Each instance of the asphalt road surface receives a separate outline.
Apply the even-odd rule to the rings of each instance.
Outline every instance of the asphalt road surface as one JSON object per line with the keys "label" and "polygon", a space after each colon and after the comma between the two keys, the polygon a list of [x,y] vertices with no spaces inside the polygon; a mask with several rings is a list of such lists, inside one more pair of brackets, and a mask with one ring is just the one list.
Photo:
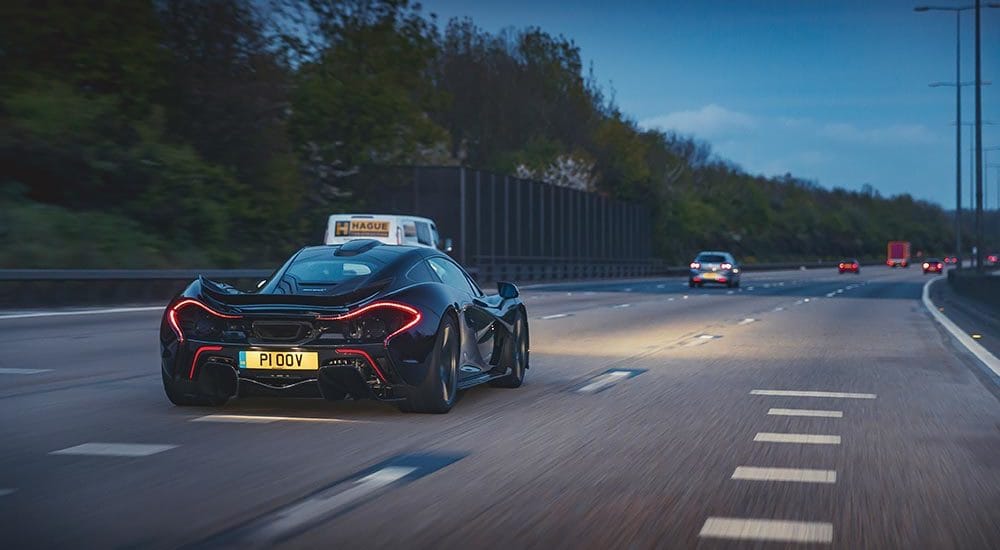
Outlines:
{"label": "asphalt road surface", "polygon": [[256,398],[236,399],[220,409],[173,407],[162,394],[157,344],[158,311],[0,320],[0,544],[5,548],[84,547],[491,548],[1000,548],[1000,402],[967,355],[933,322],[919,299],[925,278],[918,270],[868,267],[858,276],[815,271],[747,273],[741,290],[688,288],[682,278],[527,287],[523,292],[531,321],[531,368],[521,389],[474,388],[446,415],[407,415],[384,403]]}

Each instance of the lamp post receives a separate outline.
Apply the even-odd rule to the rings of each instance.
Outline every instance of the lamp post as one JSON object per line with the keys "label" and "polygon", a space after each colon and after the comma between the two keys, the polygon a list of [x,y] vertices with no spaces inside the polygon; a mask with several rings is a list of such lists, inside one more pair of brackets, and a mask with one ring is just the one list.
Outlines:
{"label": "lamp post", "polygon": [[[975,149],[974,136],[975,122],[974,121],[962,122],[961,125],[969,127],[969,141],[970,145],[968,149],[970,154],[969,159],[969,179],[970,183],[969,188],[969,209],[973,210],[975,206],[974,201],[975,179],[974,157]],[[988,126],[994,126],[999,124],[993,121],[982,121],[981,125]],[[983,85],[989,84],[989,81],[984,81]]]}
{"label": "lamp post", "polygon": [[[954,12],[956,16],[956,79],[955,77],[957,121],[961,121],[961,107],[960,36],[960,16],[962,11],[975,10],[975,72],[976,150],[976,211],[975,215],[976,265],[977,269],[982,270],[982,183],[981,112],[981,87],[982,83],[981,72],[980,19],[981,1],[976,0],[974,5],[960,6],[918,6],[913,9],[917,12],[939,11]],[[956,209],[956,235],[960,235],[960,214],[961,204],[960,200],[961,186],[960,166],[961,162],[960,132],[961,128],[957,124],[956,129],[957,154],[956,165],[956,195],[958,199]],[[987,3],[988,8],[1000,8],[1000,3]]]}

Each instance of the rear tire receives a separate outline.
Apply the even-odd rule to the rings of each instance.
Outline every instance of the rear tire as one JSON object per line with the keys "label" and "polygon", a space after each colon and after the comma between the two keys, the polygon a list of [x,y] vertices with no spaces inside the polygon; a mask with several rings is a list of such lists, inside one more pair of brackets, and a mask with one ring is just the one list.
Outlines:
{"label": "rear tire", "polygon": [[509,365],[512,372],[489,383],[495,387],[516,388],[522,385],[529,363],[529,345],[528,328],[523,314],[519,312],[514,322],[512,333],[504,348],[503,358],[504,364]]}
{"label": "rear tire", "polygon": [[457,393],[458,368],[460,357],[460,335],[457,322],[453,314],[449,313],[441,320],[427,372],[422,384],[416,387],[406,401],[399,405],[400,410],[407,412],[442,414],[449,412],[455,402]]}
{"label": "rear tire", "polygon": [[220,406],[225,404],[229,400],[227,398],[208,396],[184,391],[178,388],[178,384],[174,381],[161,369],[161,373],[165,394],[170,402],[177,406]]}
{"label": "rear tire", "polygon": [[696,287],[696,283],[692,280],[689,280],[689,286],[690,288],[694,288]]}

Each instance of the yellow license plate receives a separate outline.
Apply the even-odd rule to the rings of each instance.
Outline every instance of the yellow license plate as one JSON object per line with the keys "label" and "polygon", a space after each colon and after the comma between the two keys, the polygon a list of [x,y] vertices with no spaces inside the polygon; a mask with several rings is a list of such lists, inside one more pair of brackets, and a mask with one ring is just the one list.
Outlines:
{"label": "yellow license plate", "polygon": [[314,352],[266,351],[240,351],[239,356],[239,365],[241,369],[297,370],[318,370],[318,354]]}
{"label": "yellow license plate", "polygon": [[703,279],[708,279],[712,280],[716,279],[718,275],[717,274],[713,272],[714,273],[706,273],[702,275]]}

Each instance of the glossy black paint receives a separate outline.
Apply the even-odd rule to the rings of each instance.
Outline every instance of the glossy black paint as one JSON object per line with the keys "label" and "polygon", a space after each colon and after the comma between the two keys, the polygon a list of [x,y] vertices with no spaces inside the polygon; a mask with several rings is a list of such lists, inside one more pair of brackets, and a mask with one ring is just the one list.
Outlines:
{"label": "glossy black paint", "polygon": [[[504,343],[511,336],[515,317],[524,307],[513,284],[503,285],[507,297],[485,294],[457,264],[468,283],[467,288],[442,282],[425,261],[454,262],[439,251],[425,248],[379,245],[366,247],[355,241],[346,245],[307,247],[296,253],[255,292],[246,292],[199,277],[170,302],[161,322],[160,341],[164,377],[185,393],[226,398],[254,388],[286,395],[311,395],[337,399],[349,394],[356,398],[405,399],[410,389],[424,381],[440,323],[445,315],[455,316],[459,326],[461,350],[459,387],[467,387],[506,374],[506,365],[499,365]],[[375,267],[362,284],[302,293],[306,283],[289,279],[288,270],[302,254],[345,254],[344,247],[350,257]],[[409,306],[421,312],[418,323],[384,341],[344,341],[347,326],[331,318],[352,314],[373,304],[389,302]],[[321,369],[317,371],[239,369],[239,351],[253,350],[318,352]],[[177,317],[194,327],[201,316],[209,326],[220,327],[209,337],[179,336],[170,321],[170,312],[179,306]],[[293,339],[279,342],[256,338],[261,327],[273,325],[286,329]],[[200,303],[219,315],[201,311]],[[364,354],[376,362],[373,369]],[[218,315],[235,317],[221,320]]]}

